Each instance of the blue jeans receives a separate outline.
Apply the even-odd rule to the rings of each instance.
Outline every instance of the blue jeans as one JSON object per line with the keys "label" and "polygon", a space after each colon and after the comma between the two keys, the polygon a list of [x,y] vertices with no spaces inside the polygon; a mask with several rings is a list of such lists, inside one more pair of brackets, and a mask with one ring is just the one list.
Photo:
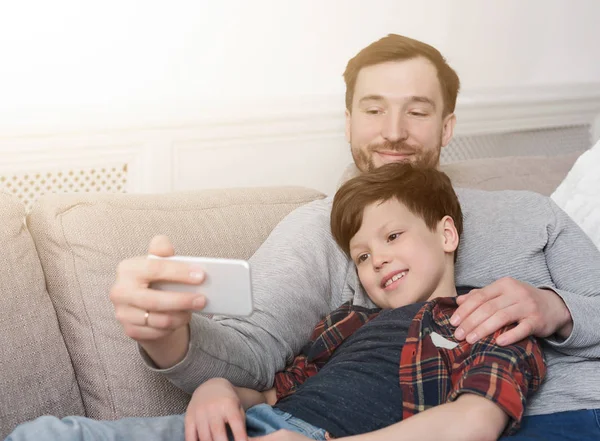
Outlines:
{"label": "blue jeans", "polygon": [[577,411],[561,412],[550,414],[525,417],[518,432],[513,436],[500,438],[500,441],[600,441],[600,409],[595,410],[581,410]]}
{"label": "blue jeans", "polygon": [[[49,416],[45,416],[18,426],[4,441],[153,441],[184,441],[184,415],[175,415],[170,416],[145,418],[128,418],[112,421],[99,421],[79,416],[68,417],[61,419]],[[247,410],[246,417],[247,432],[249,437],[266,435],[281,429],[285,429],[296,432],[315,440],[325,440],[325,430],[313,426],[284,412],[262,403]]]}
{"label": "blue jeans", "polygon": [[[45,416],[19,426],[4,441],[50,441],[54,440],[71,441],[184,441],[184,420],[183,415],[172,416],[149,418],[129,418],[113,421],[98,421],[83,417],[68,417],[61,420],[55,417]],[[504,437],[499,441],[600,441],[600,409],[567,412],[525,417],[518,433],[510,437]],[[270,433],[280,429],[295,431],[316,440],[325,440],[325,430],[317,428],[288,414],[266,405],[260,405],[249,409],[247,413],[247,428],[249,436],[258,436]]]}

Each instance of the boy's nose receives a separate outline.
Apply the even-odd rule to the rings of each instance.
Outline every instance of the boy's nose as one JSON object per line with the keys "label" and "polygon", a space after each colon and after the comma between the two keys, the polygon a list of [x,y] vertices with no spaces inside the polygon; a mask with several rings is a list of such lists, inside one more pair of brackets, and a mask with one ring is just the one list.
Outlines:
{"label": "boy's nose", "polygon": [[379,270],[385,266],[386,265],[390,263],[390,259],[389,256],[379,255],[377,256],[373,256],[372,260],[374,268],[377,270]]}

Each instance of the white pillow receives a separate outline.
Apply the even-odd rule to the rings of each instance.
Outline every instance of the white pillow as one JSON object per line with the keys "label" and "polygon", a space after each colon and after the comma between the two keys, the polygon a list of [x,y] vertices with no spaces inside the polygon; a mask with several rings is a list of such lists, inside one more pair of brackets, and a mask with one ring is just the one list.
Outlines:
{"label": "white pillow", "polygon": [[579,157],[563,181],[554,192],[551,197],[583,230],[600,250],[600,139],[594,146]]}

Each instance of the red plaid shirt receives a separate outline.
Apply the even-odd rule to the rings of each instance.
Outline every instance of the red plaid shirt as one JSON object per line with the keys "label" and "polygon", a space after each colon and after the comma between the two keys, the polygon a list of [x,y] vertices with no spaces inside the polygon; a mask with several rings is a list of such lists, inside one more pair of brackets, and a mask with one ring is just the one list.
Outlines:
{"label": "red plaid shirt", "polygon": [[[399,384],[402,395],[404,419],[431,407],[456,400],[462,393],[471,393],[490,399],[504,410],[511,420],[504,433],[511,434],[517,430],[523,415],[527,396],[538,389],[545,375],[546,367],[541,349],[535,338],[530,337],[503,348],[495,344],[496,337],[510,327],[506,327],[472,345],[455,339],[453,334],[455,329],[448,321],[457,307],[455,298],[439,298],[425,304],[413,319],[399,362]],[[380,310],[355,306],[349,301],[331,313],[316,326],[309,342],[290,366],[275,376],[275,385],[278,399],[290,395],[308,378],[316,374],[346,338],[377,315]],[[439,347],[433,342],[445,339],[453,348]]]}

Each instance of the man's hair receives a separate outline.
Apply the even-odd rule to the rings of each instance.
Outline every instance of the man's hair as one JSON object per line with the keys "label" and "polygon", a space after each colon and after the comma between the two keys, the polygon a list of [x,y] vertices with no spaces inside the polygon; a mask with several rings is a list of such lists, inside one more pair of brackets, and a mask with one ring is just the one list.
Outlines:
{"label": "man's hair", "polygon": [[346,109],[351,113],[356,80],[361,69],[369,66],[392,61],[402,61],[422,57],[430,61],[435,67],[437,71],[437,75],[442,91],[444,106],[443,116],[446,116],[454,112],[457,97],[460,87],[460,81],[457,74],[447,63],[445,59],[437,49],[423,42],[395,34],[389,34],[361,50],[357,55],[350,59],[343,75],[346,85]]}
{"label": "man's hair", "polygon": [[[402,162],[387,164],[369,172],[354,177],[341,186],[334,197],[331,215],[331,231],[336,242],[345,253],[350,255],[350,241],[362,226],[364,208],[371,204],[381,203],[394,199],[401,203],[412,213],[422,219],[430,230],[434,231],[439,221],[445,216],[449,216],[453,219],[459,238],[462,233],[463,227],[462,211],[456,194],[449,178],[445,173],[433,168],[425,168]],[[456,262],[457,249],[453,255]]]}

